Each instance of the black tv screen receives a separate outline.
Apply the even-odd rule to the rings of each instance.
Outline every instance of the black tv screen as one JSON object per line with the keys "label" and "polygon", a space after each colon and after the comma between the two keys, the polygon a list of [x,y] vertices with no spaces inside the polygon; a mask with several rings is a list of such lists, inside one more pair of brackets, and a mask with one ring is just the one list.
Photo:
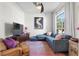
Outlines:
{"label": "black tv screen", "polygon": [[20,24],[16,23],[13,23],[13,28],[16,29],[20,29]]}
{"label": "black tv screen", "polygon": [[13,23],[13,35],[21,35],[23,32],[23,25],[18,23]]}

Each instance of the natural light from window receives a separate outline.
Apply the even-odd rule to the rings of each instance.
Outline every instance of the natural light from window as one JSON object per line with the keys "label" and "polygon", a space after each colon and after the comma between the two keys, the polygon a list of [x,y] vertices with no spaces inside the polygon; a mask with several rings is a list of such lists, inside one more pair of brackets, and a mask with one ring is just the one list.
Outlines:
{"label": "natural light from window", "polygon": [[62,10],[56,14],[56,26],[57,28],[56,29],[57,33],[62,34],[64,33],[64,22],[65,16],[64,18],[65,14],[64,16],[64,11]]}

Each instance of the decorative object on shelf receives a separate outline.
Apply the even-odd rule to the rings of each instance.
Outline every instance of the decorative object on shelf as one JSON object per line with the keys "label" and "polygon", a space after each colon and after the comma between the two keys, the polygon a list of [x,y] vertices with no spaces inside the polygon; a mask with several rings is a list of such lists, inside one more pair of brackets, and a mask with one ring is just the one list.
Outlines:
{"label": "decorative object on shelf", "polygon": [[37,29],[43,29],[43,17],[34,17],[34,28]]}
{"label": "decorative object on shelf", "polygon": [[27,30],[29,28],[25,27],[25,29],[24,33],[28,33]]}
{"label": "decorative object on shelf", "polygon": [[33,3],[36,7],[36,8],[40,10],[40,13],[44,12],[44,7],[42,3],[40,2],[33,2]]}
{"label": "decorative object on shelf", "polygon": [[27,27],[25,27],[25,30],[27,30]]}

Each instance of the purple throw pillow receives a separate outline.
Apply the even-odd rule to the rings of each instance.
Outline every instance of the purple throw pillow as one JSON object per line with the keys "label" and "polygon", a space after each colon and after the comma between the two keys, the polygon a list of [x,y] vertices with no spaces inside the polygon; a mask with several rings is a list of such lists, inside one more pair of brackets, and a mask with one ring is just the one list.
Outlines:
{"label": "purple throw pillow", "polygon": [[6,38],[4,41],[5,45],[6,43],[7,48],[15,48],[17,44],[15,40],[11,38]]}

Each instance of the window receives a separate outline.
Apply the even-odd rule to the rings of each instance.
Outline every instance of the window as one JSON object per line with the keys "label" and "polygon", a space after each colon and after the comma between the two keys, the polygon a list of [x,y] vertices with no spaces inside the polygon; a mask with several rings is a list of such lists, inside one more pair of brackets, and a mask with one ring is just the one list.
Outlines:
{"label": "window", "polygon": [[56,32],[62,34],[64,33],[64,22],[65,16],[64,18],[65,14],[64,16],[64,10],[60,10],[62,11],[57,12],[56,17]]}

